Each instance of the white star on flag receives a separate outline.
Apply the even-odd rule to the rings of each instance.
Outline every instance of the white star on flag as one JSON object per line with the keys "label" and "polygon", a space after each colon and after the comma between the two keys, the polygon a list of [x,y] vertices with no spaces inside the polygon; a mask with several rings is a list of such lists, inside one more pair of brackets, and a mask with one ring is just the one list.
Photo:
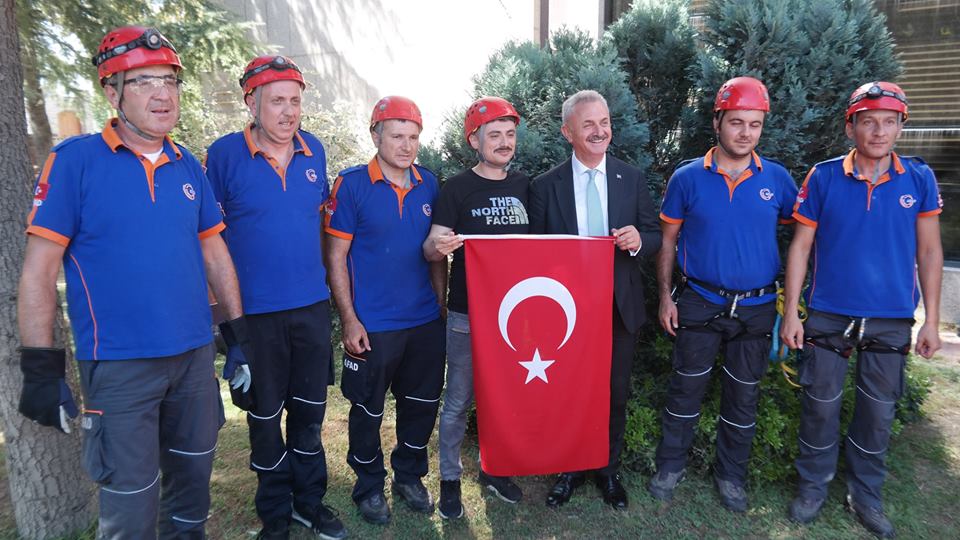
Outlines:
{"label": "white star on flag", "polygon": [[534,358],[530,361],[521,361],[517,363],[521,364],[528,371],[525,382],[526,385],[535,378],[538,378],[547,383],[549,382],[546,374],[546,369],[554,363],[554,360],[541,360],[540,354],[538,349],[535,349]]}

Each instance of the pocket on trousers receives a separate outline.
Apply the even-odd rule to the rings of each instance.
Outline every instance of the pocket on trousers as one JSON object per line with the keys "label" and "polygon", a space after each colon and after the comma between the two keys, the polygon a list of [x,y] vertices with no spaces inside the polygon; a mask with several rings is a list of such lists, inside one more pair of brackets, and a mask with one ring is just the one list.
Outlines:
{"label": "pocket on trousers", "polygon": [[372,377],[371,375],[372,369],[367,360],[344,351],[342,359],[341,389],[345,398],[354,403],[365,403],[371,394],[370,386]]}
{"label": "pocket on trousers", "polygon": [[219,384],[218,379],[214,378],[213,383],[215,386],[217,405],[218,403],[218,409],[217,426],[218,430],[224,426],[226,421],[225,414],[225,410],[223,400],[220,394],[220,388]]}
{"label": "pocket on trousers", "polygon": [[81,421],[83,431],[82,458],[82,464],[89,477],[98,484],[108,484],[113,471],[109,466],[109,462],[105,454],[104,430],[102,414],[98,412],[84,412]]}

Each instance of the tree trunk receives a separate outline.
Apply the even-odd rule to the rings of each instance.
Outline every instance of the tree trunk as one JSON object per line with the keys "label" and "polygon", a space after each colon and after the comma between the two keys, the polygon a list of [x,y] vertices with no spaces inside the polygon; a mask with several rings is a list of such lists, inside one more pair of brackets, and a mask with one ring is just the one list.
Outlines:
{"label": "tree trunk", "polygon": [[21,55],[23,79],[23,86],[27,111],[33,131],[32,142],[33,155],[29,156],[32,165],[36,170],[41,164],[41,160],[46,158],[46,154],[53,145],[52,129],[47,114],[44,94],[42,89],[36,54],[33,49],[34,45],[26,39],[21,45]]}
{"label": "tree trunk", "polygon": [[[14,15],[14,0],[0,0],[0,109],[6,112],[0,116],[0,246],[0,419],[3,427],[10,492],[20,536],[29,540],[62,537],[88,527],[94,518],[96,507],[92,484],[84,475],[79,461],[81,442],[79,428],[68,436],[48,427],[41,427],[19,415],[17,408],[22,380],[16,348],[18,344],[16,313],[17,285],[25,243],[23,228],[31,197],[30,170],[25,143],[27,139],[18,37]],[[69,362],[68,376],[75,379],[75,367]],[[58,339],[62,340],[65,333],[61,331]],[[58,325],[63,329],[62,315]]]}

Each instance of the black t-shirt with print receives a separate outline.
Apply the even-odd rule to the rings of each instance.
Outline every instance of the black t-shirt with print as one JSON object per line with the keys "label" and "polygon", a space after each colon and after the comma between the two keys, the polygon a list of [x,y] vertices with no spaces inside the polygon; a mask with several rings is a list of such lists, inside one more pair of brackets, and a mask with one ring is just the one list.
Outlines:
{"label": "black t-shirt with print", "polygon": [[[510,171],[504,180],[489,180],[478,175],[470,168],[446,180],[441,190],[433,211],[432,223],[453,229],[457,234],[525,234],[529,232],[529,223],[527,207],[530,178],[524,174]],[[460,248],[454,252],[449,284],[448,309],[467,314],[468,307],[466,286],[464,249]]]}

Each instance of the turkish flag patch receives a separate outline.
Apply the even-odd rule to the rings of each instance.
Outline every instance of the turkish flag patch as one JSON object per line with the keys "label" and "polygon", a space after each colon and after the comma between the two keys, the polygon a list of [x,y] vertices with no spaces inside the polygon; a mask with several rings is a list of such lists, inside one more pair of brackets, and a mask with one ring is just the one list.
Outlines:
{"label": "turkish flag patch", "polygon": [[607,465],[609,455],[609,413],[612,337],[614,244],[611,237],[594,238],[556,235],[506,235],[465,237],[468,300],[481,464],[483,471],[494,476],[537,475],[594,469]]}

